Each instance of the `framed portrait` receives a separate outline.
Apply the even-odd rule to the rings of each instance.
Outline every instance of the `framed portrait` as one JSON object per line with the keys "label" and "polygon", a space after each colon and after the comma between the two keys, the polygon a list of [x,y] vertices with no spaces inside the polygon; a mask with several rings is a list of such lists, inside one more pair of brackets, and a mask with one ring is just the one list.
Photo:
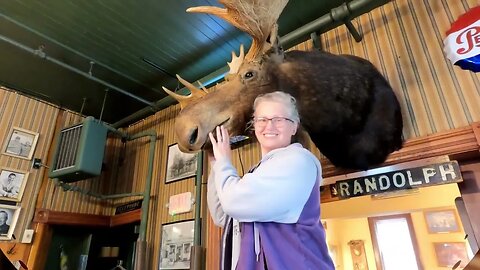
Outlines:
{"label": "framed portrait", "polygon": [[30,160],[32,157],[39,137],[39,133],[34,132],[23,129],[17,127],[13,127],[8,136],[3,149],[3,154],[19,158]]}
{"label": "framed portrait", "polygon": [[187,220],[178,222],[163,224],[162,227],[161,239],[160,260],[159,269],[190,269],[191,247],[193,246],[194,232],[194,220]]}
{"label": "framed portrait", "polygon": [[434,243],[434,247],[437,260],[438,266],[452,268],[456,263],[460,261],[459,267],[464,268],[468,264],[469,260],[465,243],[461,242],[438,242]]}
{"label": "framed portrait", "polygon": [[25,187],[28,177],[28,172],[20,171],[11,169],[1,168],[0,171],[0,200],[21,201]]}
{"label": "framed portrait", "polygon": [[196,175],[197,167],[197,160],[198,154],[194,154],[184,153],[180,151],[177,144],[173,144],[168,147],[167,163],[166,172],[165,183],[168,183],[187,178]]}
{"label": "framed portrait", "polygon": [[457,217],[456,211],[453,209],[446,209],[448,210],[443,210],[425,211],[424,213],[427,226],[429,233],[445,233],[456,232],[460,231],[459,223]]}
{"label": "framed portrait", "polygon": [[8,240],[12,239],[12,237],[18,218],[20,211],[21,207],[15,206],[0,204],[0,240]]}

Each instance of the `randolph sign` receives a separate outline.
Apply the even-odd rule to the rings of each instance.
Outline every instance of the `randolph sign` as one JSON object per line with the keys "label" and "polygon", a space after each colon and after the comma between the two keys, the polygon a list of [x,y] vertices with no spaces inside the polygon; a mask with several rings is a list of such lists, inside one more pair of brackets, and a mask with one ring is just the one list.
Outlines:
{"label": "randolph sign", "polygon": [[446,162],[419,167],[406,169],[379,174],[344,180],[336,182],[336,187],[339,199],[344,199],[361,196],[416,188],[421,187],[444,184],[454,183],[462,181],[461,174],[458,163],[455,161]]}

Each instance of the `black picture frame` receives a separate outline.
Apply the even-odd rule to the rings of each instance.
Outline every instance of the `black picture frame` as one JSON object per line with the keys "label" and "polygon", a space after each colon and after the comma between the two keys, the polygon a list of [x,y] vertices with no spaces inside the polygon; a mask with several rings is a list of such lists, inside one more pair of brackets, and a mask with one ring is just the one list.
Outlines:
{"label": "black picture frame", "polygon": [[185,220],[162,224],[160,254],[159,265],[158,269],[190,269],[191,247],[193,246],[195,223],[193,219]]}
{"label": "black picture frame", "polygon": [[165,173],[165,184],[185,179],[196,175],[197,169],[198,153],[194,154],[180,152],[177,142],[168,146],[167,161]]}

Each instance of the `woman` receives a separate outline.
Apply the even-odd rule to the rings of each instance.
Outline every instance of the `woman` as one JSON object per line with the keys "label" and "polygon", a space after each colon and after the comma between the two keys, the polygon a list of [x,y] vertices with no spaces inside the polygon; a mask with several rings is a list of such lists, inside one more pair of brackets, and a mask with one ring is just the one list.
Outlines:
{"label": "woman", "polygon": [[216,128],[216,138],[210,133],[214,157],[210,156],[212,169],[208,182],[208,203],[210,212],[215,223],[220,226],[225,226],[223,246],[224,250],[221,262],[221,269],[253,270],[258,269],[318,269],[325,270],[334,269],[332,261],[328,254],[325,238],[325,233],[319,219],[320,215],[319,187],[321,179],[321,167],[317,158],[298,143],[292,143],[292,137],[296,134],[299,123],[299,117],[294,97],[282,92],[273,92],[259,97],[255,100],[253,123],[256,137],[261,147],[262,158],[258,165],[241,178],[231,163],[231,154],[228,131],[222,126]]}

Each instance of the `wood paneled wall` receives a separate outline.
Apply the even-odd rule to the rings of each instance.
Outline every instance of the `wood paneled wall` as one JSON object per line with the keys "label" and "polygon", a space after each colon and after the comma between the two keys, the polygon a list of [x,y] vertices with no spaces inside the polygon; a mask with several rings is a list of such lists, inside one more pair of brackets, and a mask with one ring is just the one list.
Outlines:
{"label": "wood paneled wall", "polygon": [[[3,152],[7,140],[12,128],[17,127],[39,133],[38,141],[33,156],[46,161],[54,133],[56,121],[59,109],[45,103],[37,101],[1,87],[0,92],[0,144]],[[0,155],[0,168],[12,169],[29,173],[25,187],[22,200],[17,205],[21,207],[20,215],[15,227],[14,234],[19,241],[22,237],[24,230],[30,228],[30,224],[34,214],[36,200],[42,184],[43,176],[47,169],[43,167],[37,170],[31,169],[32,161],[5,155]]]}
{"label": "wood paneled wall", "polygon": [[443,39],[452,22],[469,9],[479,4],[476,0],[440,0],[436,1],[418,0],[396,0],[355,19],[353,23],[364,36],[363,41],[359,43],[355,42],[344,26],[335,29],[323,35],[322,39],[325,50],[337,54],[353,54],[370,60],[388,80],[395,91],[400,102],[404,119],[404,135],[406,139],[416,137],[423,136],[467,125],[480,119],[480,75],[454,66],[446,57],[443,51]]}

